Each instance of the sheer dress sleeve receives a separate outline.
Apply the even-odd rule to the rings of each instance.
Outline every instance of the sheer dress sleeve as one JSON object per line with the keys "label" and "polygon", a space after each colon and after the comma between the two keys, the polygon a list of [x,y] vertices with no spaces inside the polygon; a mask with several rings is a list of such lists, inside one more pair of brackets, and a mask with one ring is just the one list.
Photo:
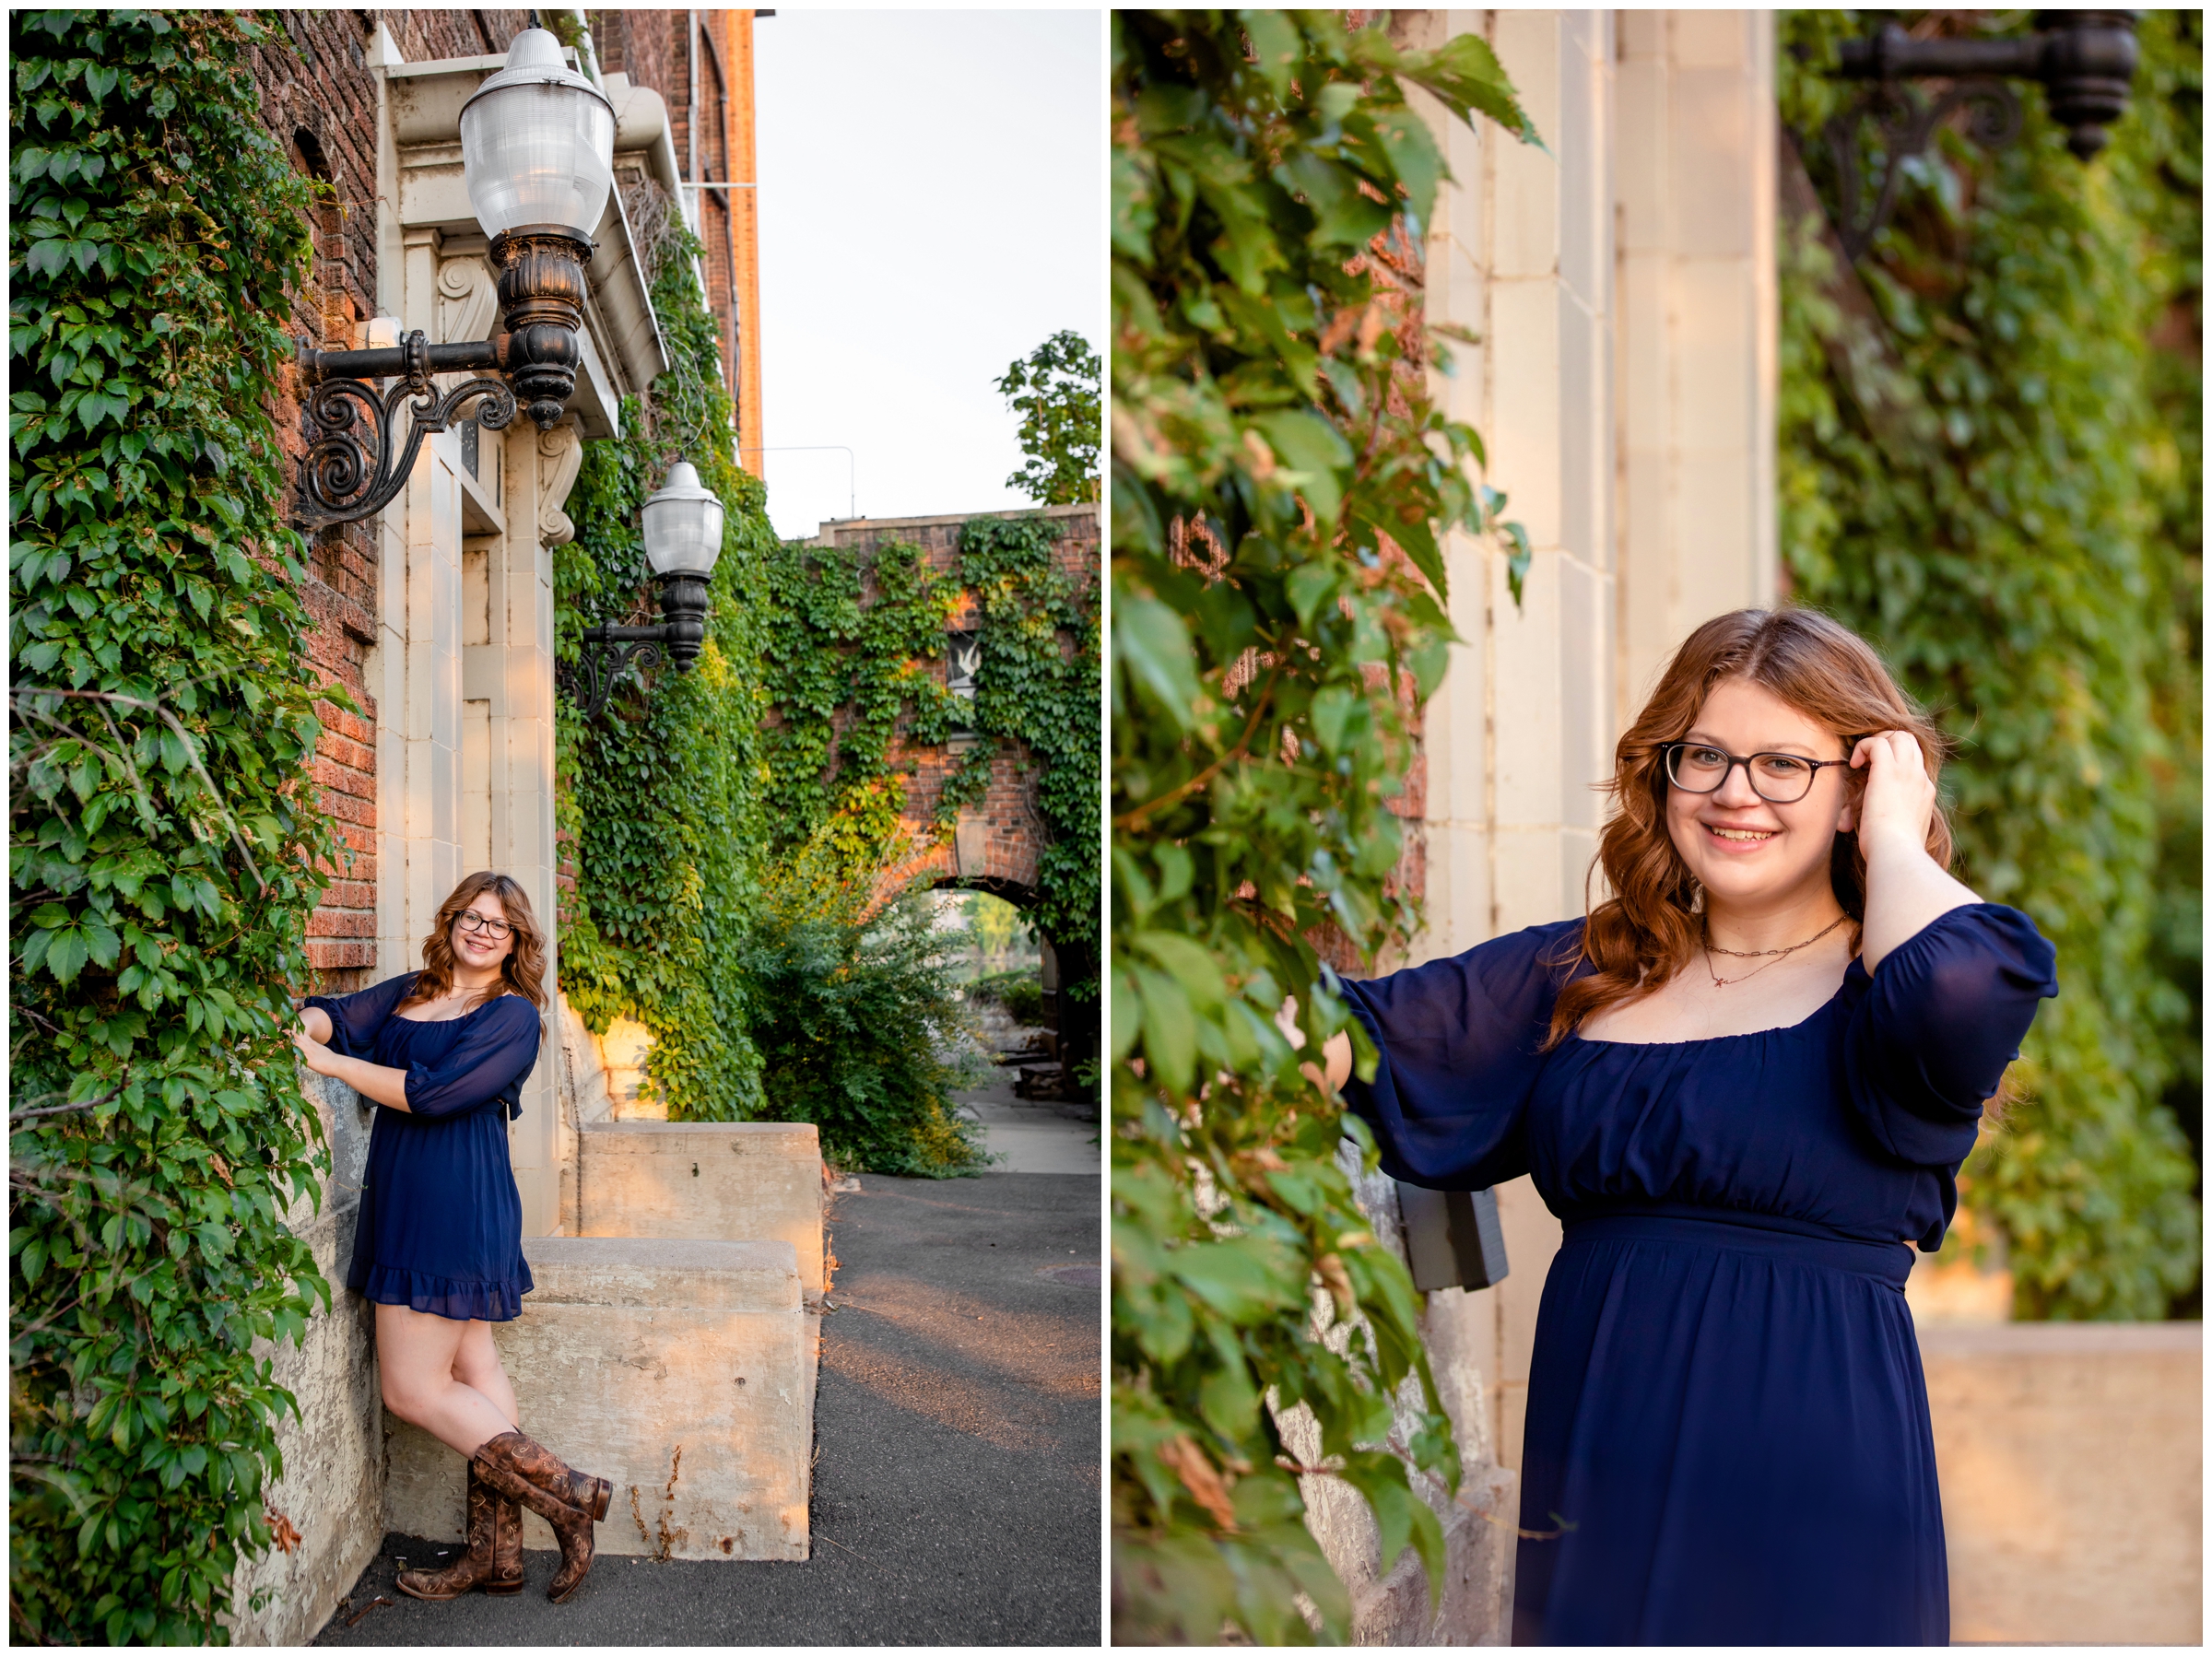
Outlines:
{"label": "sheer dress sleeve", "polygon": [[405,1086],[408,1110],[426,1120],[456,1115],[504,1100],[512,1118],[520,1116],[519,1088],[536,1063],[542,1030],[540,1015],[525,997],[510,992],[471,1016],[469,1024],[453,1046],[433,1062],[410,1063]]}
{"label": "sheer dress sleeve", "polygon": [[1558,959],[1571,956],[1582,922],[1578,920],[1529,929],[1488,942],[1465,953],[1371,981],[1345,982],[1345,997],[1379,1051],[1373,1082],[1348,1081],[1345,1089],[1348,1106],[1375,1132],[1383,1169],[1398,1180],[1435,1190],[1483,1189],[1529,1171],[1524,1123],[1526,1105],[1545,1060],[1541,1048],[1559,989],[1571,974]]}
{"label": "sheer dress sleeve", "polygon": [[347,996],[309,996],[303,1005],[324,1009],[332,1023],[332,1037],[327,1044],[331,1051],[342,1056],[374,1062],[377,1034],[420,974],[409,971]]}
{"label": "sheer dress sleeve", "polygon": [[2055,951],[2027,915],[2008,906],[1976,904],[1947,911],[1883,958],[1870,980],[1854,962],[1851,976],[1864,988],[1850,1018],[1843,1044],[1844,1087],[1853,1108],[1885,1150],[1905,1162],[1928,1167],[1956,1167],[1973,1147],[1983,1104],[1996,1090],[2044,998],[2056,995]]}

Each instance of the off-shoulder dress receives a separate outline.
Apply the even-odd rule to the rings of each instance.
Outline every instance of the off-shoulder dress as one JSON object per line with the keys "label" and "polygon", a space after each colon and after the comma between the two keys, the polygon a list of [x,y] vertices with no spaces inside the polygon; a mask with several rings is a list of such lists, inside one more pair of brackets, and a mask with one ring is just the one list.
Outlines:
{"label": "off-shoulder dress", "polygon": [[406,1072],[407,1110],[376,1108],[347,1287],[372,1300],[455,1320],[507,1321],[520,1315],[520,1297],[534,1286],[521,1247],[521,1205],[510,1159],[506,1123],[520,1113],[520,1092],[538,1056],[542,1028],[538,1010],[521,994],[504,993],[452,1020],[424,1023],[394,1014],[419,974],[407,973],[348,996],[309,998],[331,1016],[333,1051]]}
{"label": "off-shoulder dress", "polygon": [[2018,910],[1980,903],[1944,913],[1867,971],[1855,958],[1830,1001],[1798,1025],[1716,1039],[1651,1044],[1570,1039],[1540,1051],[1582,922],[1535,927],[1386,978],[1345,985],[1382,1058],[1372,1084],[1347,1086],[1350,1105],[1373,1129],[1390,1175],[1428,1189],[1480,1189],[1528,1173],[1565,1233],[1543,1289],[1528,1386],[1522,1488],[1518,1548],[1515,1643],[1945,1644],[1948,1638],[1947,1563],[1925,1387],[1904,1288],[1913,1244],[1935,1251],[1957,1206],[1955,1174],[2042,997],[2056,994],[2053,949]]}

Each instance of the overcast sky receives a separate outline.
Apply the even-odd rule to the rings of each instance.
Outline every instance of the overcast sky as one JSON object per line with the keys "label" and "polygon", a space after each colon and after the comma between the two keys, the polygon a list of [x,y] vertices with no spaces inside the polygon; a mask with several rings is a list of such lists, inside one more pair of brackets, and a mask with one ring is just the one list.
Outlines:
{"label": "overcast sky", "polygon": [[1076,329],[1098,350],[1105,338],[1103,29],[1098,11],[780,11],[755,23],[761,265],[762,392],[771,515],[782,536],[811,535],[820,521],[852,515],[845,453],[772,452],[783,445],[848,445],[859,514],[873,517],[947,514],[1028,505],[1004,480],[1022,464],[1016,420],[992,382],[1057,330]]}

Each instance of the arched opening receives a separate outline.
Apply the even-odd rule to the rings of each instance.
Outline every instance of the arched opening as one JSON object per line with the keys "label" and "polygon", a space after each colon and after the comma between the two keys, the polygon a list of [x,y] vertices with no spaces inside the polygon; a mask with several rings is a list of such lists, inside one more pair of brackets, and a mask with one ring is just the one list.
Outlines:
{"label": "arched opening", "polygon": [[1018,1072],[1017,1091],[1024,1096],[1080,1102],[1090,1095],[1077,1080],[1076,1070],[1097,1053],[1097,1006],[1081,1004],[1065,993],[1065,986],[1081,976],[1081,965],[1031,921],[1038,895],[1032,887],[999,877],[947,875],[933,882],[942,930],[967,929],[971,934],[961,977],[980,1001],[1004,1010],[1007,1016],[985,1015],[987,1028],[1006,1032],[1034,1031],[1027,1045],[995,1048],[994,1062]]}

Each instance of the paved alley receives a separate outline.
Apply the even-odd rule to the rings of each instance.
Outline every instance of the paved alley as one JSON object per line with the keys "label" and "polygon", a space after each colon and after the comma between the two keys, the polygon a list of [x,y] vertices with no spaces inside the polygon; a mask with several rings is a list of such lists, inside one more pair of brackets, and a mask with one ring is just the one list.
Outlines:
{"label": "paved alley", "polygon": [[[823,1325],[812,1507],[813,1558],[805,1564],[654,1561],[606,1556],[570,1603],[554,1607],[542,1596],[558,1555],[530,1552],[524,1595],[422,1603],[392,1586],[401,1560],[438,1563],[441,1547],[394,1535],[315,1642],[328,1645],[1096,1644],[1100,1640],[1100,1192],[1096,1173],[1019,1171],[942,1181],[866,1176],[834,1200],[828,1225],[838,1264]],[[1083,1148],[1097,1167],[1096,1126],[1058,1120],[1059,1134],[1006,1144],[1021,1165]],[[1008,1103],[1024,1113],[1077,1108]],[[1045,1122],[1015,1118],[1005,1127],[1043,1129]]]}

